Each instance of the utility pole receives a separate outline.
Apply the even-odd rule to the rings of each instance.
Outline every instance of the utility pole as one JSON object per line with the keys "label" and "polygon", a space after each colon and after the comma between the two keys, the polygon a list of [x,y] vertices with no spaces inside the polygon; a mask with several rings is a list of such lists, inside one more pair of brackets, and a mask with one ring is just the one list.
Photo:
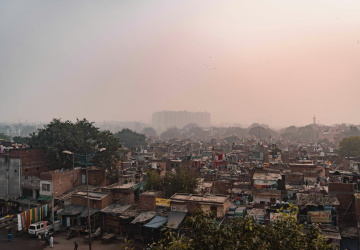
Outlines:
{"label": "utility pole", "polygon": [[91,250],[91,224],[90,213],[90,209],[89,192],[88,175],[88,157],[86,152],[85,154],[85,161],[86,173],[86,177],[87,193],[87,198],[88,214],[88,221],[89,237],[89,250]]}
{"label": "utility pole", "polygon": [[[7,163],[7,171],[6,175],[7,183],[7,189],[6,204],[9,198],[9,177],[10,161],[10,149],[8,149],[7,152],[7,159],[6,157]],[[8,205],[5,207],[7,207],[7,211],[5,212],[8,212]]]}
{"label": "utility pole", "polygon": [[74,157],[78,157],[82,159],[84,159],[85,163],[86,171],[86,177],[87,195],[87,201],[88,221],[89,239],[89,250],[91,250],[91,227],[90,210],[90,206],[89,191],[88,172],[88,159],[94,156],[99,152],[105,151],[106,149],[107,148],[102,148],[91,154],[89,154],[85,153],[84,155],[76,154],[72,152],[67,150],[63,151],[63,153],[68,154],[72,154],[73,156],[73,163],[74,161]]}
{"label": "utility pole", "polygon": [[52,210],[51,214],[52,224],[53,230],[55,231],[54,216],[54,195],[52,192],[52,202],[51,206]]}

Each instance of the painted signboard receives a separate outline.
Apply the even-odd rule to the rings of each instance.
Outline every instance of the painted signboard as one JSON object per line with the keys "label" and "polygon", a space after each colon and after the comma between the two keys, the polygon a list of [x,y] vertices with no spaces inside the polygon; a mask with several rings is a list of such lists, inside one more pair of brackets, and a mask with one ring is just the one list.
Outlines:
{"label": "painted signboard", "polygon": [[170,207],[170,200],[168,199],[156,198],[156,206]]}
{"label": "painted signboard", "polygon": [[311,222],[318,223],[331,223],[331,211],[320,211],[316,212],[309,212],[309,219],[310,217]]}

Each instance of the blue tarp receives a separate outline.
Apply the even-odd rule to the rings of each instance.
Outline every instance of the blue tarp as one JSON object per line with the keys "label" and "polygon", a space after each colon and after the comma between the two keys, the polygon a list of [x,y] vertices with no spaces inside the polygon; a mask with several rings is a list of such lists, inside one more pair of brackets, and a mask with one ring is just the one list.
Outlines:
{"label": "blue tarp", "polygon": [[183,221],[184,220],[187,213],[187,212],[172,211],[169,213],[168,220],[168,227],[172,228],[173,229],[177,229],[179,226]]}
{"label": "blue tarp", "polygon": [[143,225],[145,227],[154,228],[158,228],[165,224],[168,220],[166,217],[159,216],[155,216],[151,221]]}

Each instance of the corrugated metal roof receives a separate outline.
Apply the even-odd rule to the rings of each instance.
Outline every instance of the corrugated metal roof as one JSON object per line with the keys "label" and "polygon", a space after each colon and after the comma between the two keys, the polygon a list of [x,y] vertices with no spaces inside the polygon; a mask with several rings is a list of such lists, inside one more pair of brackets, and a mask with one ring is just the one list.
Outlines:
{"label": "corrugated metal roof", "polygon": [[152,228],[158,228],[165,224],[166,222],[167,224],[168,218],[160,216],[155,216],[152,220],[144,225],[142,226]]}

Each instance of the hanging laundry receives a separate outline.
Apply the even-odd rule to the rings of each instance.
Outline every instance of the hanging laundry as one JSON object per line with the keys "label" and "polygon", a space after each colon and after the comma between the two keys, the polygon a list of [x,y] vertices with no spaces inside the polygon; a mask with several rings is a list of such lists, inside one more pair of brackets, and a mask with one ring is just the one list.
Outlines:
{"label": "hanging laundry", "polygon": [[18,225],[18,231],[21,231],[22,229],[21,214],[19,214],[17,215]]}

